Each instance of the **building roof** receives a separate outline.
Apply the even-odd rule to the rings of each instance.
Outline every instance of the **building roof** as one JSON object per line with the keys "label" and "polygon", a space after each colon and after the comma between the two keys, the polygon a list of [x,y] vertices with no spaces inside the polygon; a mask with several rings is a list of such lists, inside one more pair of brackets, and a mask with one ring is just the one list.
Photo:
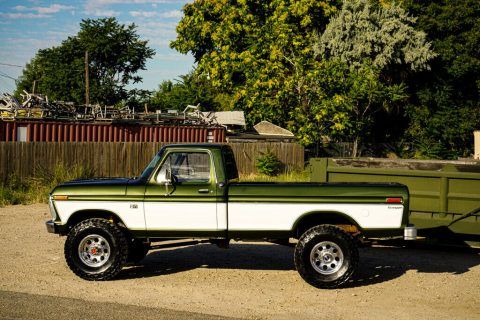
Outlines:
{"label": "building roof", "polygon": [[254,128],[257,133],[261,135],[277,136],[290,137],[294,137],[294,134],[290,131],[273,124],[267,121],[261,121],[261,122],[255,125]]}

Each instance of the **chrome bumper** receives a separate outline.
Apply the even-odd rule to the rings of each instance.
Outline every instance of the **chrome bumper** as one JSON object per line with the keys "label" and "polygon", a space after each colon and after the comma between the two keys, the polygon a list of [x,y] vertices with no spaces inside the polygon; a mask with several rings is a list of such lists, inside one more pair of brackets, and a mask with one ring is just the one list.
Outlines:
{"label": "chrome bumper", "polygon": [[58,227],[54,222],[55,221],[50,220],[45,222],[47,230],[47,232],[57,234],[61,233]]}

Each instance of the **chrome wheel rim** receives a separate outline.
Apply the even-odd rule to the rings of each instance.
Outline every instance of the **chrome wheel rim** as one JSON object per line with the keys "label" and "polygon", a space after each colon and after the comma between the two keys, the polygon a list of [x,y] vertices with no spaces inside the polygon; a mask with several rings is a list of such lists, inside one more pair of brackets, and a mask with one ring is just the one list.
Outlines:
{"label": "chrome wheel rim", "polygon": [[339,271],[343,264],[344,260],[343,252],[340,247],[336,244],[332,242],[328,241],[324,241],[315,245],[312,249],[310,255],[310,261],[313,268],[319,273],[323,275],[329,275]]}
{"label": "chrome wheel rim", "polygon": [[92,234],[87,236],[83,238],[78,247],[78,254],[81,261],[86,265],[90,267],[100,267],[104,265],[108,260],[111,252],[109,243],[105,238],[101,236],[96,234]]}

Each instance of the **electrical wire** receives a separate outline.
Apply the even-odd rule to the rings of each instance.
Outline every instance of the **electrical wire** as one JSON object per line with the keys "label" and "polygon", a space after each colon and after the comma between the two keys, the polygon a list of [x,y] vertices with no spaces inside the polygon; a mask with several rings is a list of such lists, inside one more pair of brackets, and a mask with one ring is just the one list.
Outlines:
{"label": "electrical wire", "polygon": [[0,65],[7,66],[16,67],[23,68],[23,66],[12,64],[0,62]]}

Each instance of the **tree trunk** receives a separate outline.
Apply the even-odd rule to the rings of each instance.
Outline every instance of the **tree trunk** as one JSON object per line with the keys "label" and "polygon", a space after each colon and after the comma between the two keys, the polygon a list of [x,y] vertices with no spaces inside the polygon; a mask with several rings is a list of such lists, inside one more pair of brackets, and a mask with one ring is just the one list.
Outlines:
{"label": "tree trunk", "polygon": [[352,157],[356,158],[357,156],[358,158],[358,150],[359,138],[360,137],[356,136],[353,142],[352,155]]}

